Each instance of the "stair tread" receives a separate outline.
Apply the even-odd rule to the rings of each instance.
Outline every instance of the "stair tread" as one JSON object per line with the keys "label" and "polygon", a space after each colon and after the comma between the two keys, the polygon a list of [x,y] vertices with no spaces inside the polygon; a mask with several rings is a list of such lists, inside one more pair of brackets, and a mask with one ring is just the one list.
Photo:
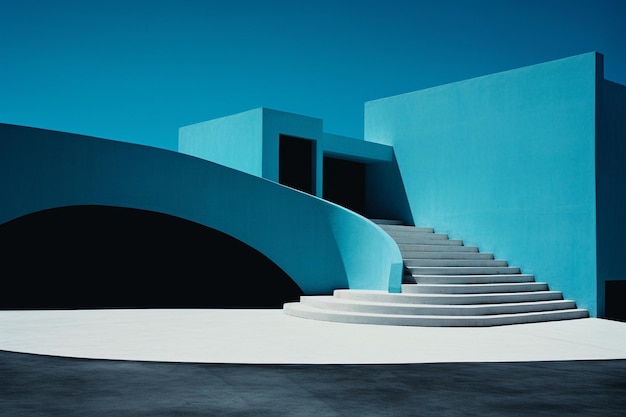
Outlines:
{"label": "stair tread", "polygon": [[439,304],[417,304],[398,303],[378,301],[362,300],[358,300],[346,298],[340,298],[328,295],[329,296],[302,296],[302,298],[318,298],[324,301],[334,303],[341,303],[357,305],[364,305],[385,306],[410,309],[411,308],[420,307],[438,309],[454,308],[471,310],[474,309],[481,309],[506,306],[522,306],[543,305],[566,304],[575,302],[576,301],[567,299],[549,300],[545,300],[521,302],[485,304],[459,304],[455,305]]}
{"label": "stair tread", "polygon": [[501,268],[506,269],[519,269],[519,267],[511,266],[489,266],[485,267],[479,266],[448,266],[440,267],[420,266],[410,266],[407,268],[416,269],[428,269],[432,268],[451,269],[459,269],[457,270],[473,268],[477,269],[488,268],[497,269]]}
{"label": "stair tread", "polygon": [[[436,251],[423,252],[413,251],[410,256],[404,257],[405,260],[432,259],[457,259],[456,256],[468,256],[468,259],[475,259],[479,258],[490,259],[496,259],[492,253],[470,252],[454,252],[446,251],[434,252]],[[420,256],[415,258],[411,256],[416,256],[418,255]],[[433,258],[428,258],[429,255]],[[447,257],[454,257],[452,258],[445,258]]]}
{"label": "stair tread", "polygon": [[563,315],[567,313],[577,312],[583,314],[588,313],[587,310],[577,308],[558,310],[538,311],[519,313],[511,313],[487,315],[468,316],[442,315],[416,315],[394,314],[369,313],[349,311],[336,311],[323,309],[298,303],[288,303],[289,307],[321,312],[325,314],[370,317],[393,318],[414,318],[412,319],[426,318],[434,320],[455,320],[462,321],[479,320],[488,321],[497,318],[510,318],[531,317],[551,315]]}
{"label": "stair tread", "polygon": [[374,222],[384,230],[401,231],[415,231],[413,230],[422,231],[434,231],[434,227],[424,226],[415,226],[403,224],[391,223],[382,223]]}
{"label": "stair tread", "polygon": [[[392,297],[421,297],[425,296],[432,297],[459,297],[457,298],[466,297],[492,296],[494,297],[499,296],[512,295],[519,296],[523,294],[534,295],[538,293],[555,294],[563,294],[559,291],[554,290],[534,291],[522,292],[500,293],[471,294],[431,294],[409,293],[391,293],[383,291],[373,290],[348,290],[351,291],[358,291],[364,295],[368,294],[375,294],[388,295]],[[347,291],[345,290],[335,290],[338,291]]]}
{"label": "stair tread", "polygon": [[439,267],[435,266],[409,266],[405,267],[413,274],[418,275],[481,275],[491,274],[495,275],[502,274],[508,275],[521,273],[521,271],[518,267],[506,266],[496,266],[492,267],[486,266],[465,267],[451,266],[443,266]]}
{"label": "stair tread", "polygon": [[405,233],[409,234],[416,233],[434,233],[434,228],[430,227],[420,227],[401,225],[379,225],[379,227],[389,233]]}
{"label": "stair tread", "polygon": [[503,260],[485,259],[405,259],[404,262],[407,267],[509,267],[507,261]]}
{"label": "stair tread", "polygon": [[[438,237],[434,238],[430,236],[429,238],[425,238],[421,241],[417,240],[413,242],[404,242],[406,241],[398,242],[396,241],[399,247],[407,247],[423,245],[424,246],[463,246],[463,240],[450,239]],[[426,241],[428,243],[422,243]]]}
{"label": "stair tread", "polygon": [[531,281],[533,282],[522,282],[470,283],[432,283],[404,284],[402,286],[403,293],[412,294],[422,294],[426,295],[435,294],[494,294],[530,292],[548,291],[548,283]]}
{"label": "stair tread", "polygon": [[410,252],[456,252],[479,253],[478,247],[472,246],[466,246],[458,244],[450,245],[417,244],[398,244],[400,251],[405,253]]}
{"label": "stair tread", "polygon": [[390,235],[397,243],[402,244],[411,244],[414,240],[416,244],[419,240],[435,241],[446,241],[450,240],[447,234],[433,233],[414,233],[410,234],[406,234],[401,236],[395,235]]}
{"label": "stair tread", "polygon": [[450,294],[442,293],[389,293],[381,291],[356,290],[335,290],[334,296],[344,299],[366,300],[382,302],[393,302],[411,304],[438,304],[449,305],[472,304],[483,304],[525,302],[529,302],[541,300],[545,301],[563,299],[562,293],[558,291],[543,290],[537,291],[501,292],[471,293],[454,293]]}
{"label": "stair tread", "polygon": [[499,274],[495,275],[491,274],[483,274],[461,275],[451,275],[429,274],[413,274],[414,277],[425,278],[457,278],[462,279],[460,278],[479,277],[489,278],[500,277],[534,277],[534,274],[524,274],[521,273],[517,274]]}
{"label": "stair tread", "polygon": [[404,284],[468,284],[515,283],[521,284],[526,283],[536,282],[533,275],[521,274],[492,274],[490,275],[407,275],[403,278],[413,282],[407,282]]}
{"label": "stair tread", "polygon": [[448,283],[436,284],[438,283],[430,284],[432,283],[422,284],[403,284],[403,286],[424,287],[449,288],[448,287],[489,287],[499,286],[502,287],[510,287],[523,285],[538,286],[544,286],[548,284],[545,282],[533,281],[531,282],[512,282],[490,283],[469,283],[465,284],[461,283],[457,284]]}

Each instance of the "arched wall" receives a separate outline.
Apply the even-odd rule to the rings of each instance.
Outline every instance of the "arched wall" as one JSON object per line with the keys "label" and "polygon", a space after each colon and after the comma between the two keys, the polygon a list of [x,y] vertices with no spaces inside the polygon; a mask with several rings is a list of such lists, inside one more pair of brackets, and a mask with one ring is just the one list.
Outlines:
{"label": "arched wall", "polygon": [[50,209],[26,215],[0,225],[0,246],[2,250],[2,267],[4,271],[0,296],[0,309],[151,308],[280,308],[286,302],[297,301],[303,292],[287,274],[262,254],[244,243],[214,229],[170,215],[122,207],[82,205]]}
{"label": "arched wall", "polygon": [[379,228],[368,220],[338,206],[251,175],[200,159],[165,150],[59,132],[9,125],[0,125],[0,202],[0,224],[27,214],[51,208],[78,205],[106,205],[143,209],[175,216],[213,228],[236,238],[264,254],[288,274],[300,287],[305,294],[324,294],[338,288],[373,289],[400,291],[402,268],[402,259],[396,244]]}

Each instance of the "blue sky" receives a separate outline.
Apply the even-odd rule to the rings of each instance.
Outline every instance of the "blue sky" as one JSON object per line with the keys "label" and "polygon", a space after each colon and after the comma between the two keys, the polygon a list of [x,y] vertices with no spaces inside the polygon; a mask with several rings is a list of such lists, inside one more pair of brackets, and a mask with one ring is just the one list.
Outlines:
{"label": "blue sky", "polygon": [[0,122],[47,128],[175,149],[178,127],[259,107],[268,107],[324,119],[324,131],[362,138],[364,101],[371,100],[592,51],[604,53],[606,78],[626,85],[626,0],[522,0],[463,0],[419,1],[399,0],[231,1],[159,0],[0,0]]}

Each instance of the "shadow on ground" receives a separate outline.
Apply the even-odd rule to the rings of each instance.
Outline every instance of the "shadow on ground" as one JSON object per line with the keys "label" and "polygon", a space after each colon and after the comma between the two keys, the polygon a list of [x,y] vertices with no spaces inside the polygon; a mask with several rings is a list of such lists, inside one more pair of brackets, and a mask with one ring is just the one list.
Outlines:
{"label": "shadow on ground", "polygon": [[0,351],[0,415],[5,416],[233,416],[463,416],[471,415],[514,416],[611,416],[626,415],[626,360],[606,361],[371,365],[261,365],[164,363],[63,358],[4,352]]}

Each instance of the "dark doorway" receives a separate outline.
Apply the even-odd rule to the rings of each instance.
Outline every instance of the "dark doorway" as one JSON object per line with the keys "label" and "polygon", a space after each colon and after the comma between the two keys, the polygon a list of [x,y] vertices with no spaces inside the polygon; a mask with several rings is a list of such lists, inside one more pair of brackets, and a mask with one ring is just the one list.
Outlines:
{"label": "dark doorway", "polygon": [[315,171],[314,167],[315,151],[313,141],[284,135],[280,135],[279,152],[279,183],[299,190],[311,194],[315,194]]}
{"label": "dark doorway", "polygon": [[329,157],[324,157],[323,198],[327,200],[343,206],[360,214],[365,215],[366,207],[366,195],[365,191],[366,185],[366,165],[362,163]]}
{"label": "dark doorway", "polygon": [[622,321],[626,321],[626,281],[605,281],[605,317],[609,319],[613,319]]}
{"label": "dark doorway", "polygon": [[89,308],[280,308],[285,301],[297,301],[302,292],[284,271],[258,251],[231,236],[193,222],[164,214],[134,209],[100,206],[73,206],[37,212],[0,225],[0,247],[2,251],[2,290],[0,294],[0,309]]}

